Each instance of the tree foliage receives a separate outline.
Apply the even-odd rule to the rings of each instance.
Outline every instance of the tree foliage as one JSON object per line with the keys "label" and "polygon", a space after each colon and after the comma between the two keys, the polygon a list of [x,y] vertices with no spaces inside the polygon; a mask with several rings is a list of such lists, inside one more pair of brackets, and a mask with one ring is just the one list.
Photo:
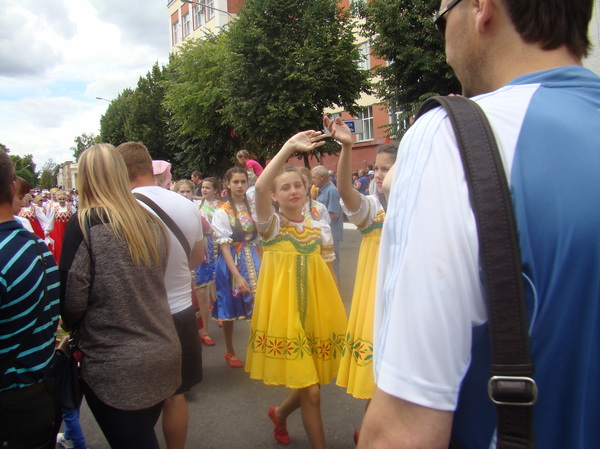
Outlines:
{"label": "tree foliage", "polygon": [[358,68],[359,55],[348,14],[340,9],[335,0],[247,0],[237,20],[231,23],[227,39],[228,55],[224,86],[228,100],[225,106],[225,114],[250,151],[261,157],[271,157],[288,137],[301,129],[320,129],[323,110],[328,107],[339,106],[350,111],[356,111],[356,102],[368,87],[369,73]]}
{"label": "tree foliage", "polygon": [[[424,100],[430,96],[439,94],[443,95],[460,92],[460,86],[452,70],[446,63],[443,43],[432,21],[433,14],[440,4],[439,0],[372,0],[359,10],[364,20],[363,32],[371,39],[371,49],[374,54],[390,63],[385,66],[379,66],[374,70],[379,79],[376,85],[377,95],[386,102],[392,111],[402,111],[401,118],[405,119],[413,115]],[[403,130],[393,129],[392,134],[398,136]]]}
{"label": "tree foliage", "polygon": [[145,144],[153,159],[172,161],[175,152],[173,145],[168,141],[170,117],[164,105],[165,89],[163,82],[165,78],[165,69],[160,67],[158,63],[155,64],[145,77],[140,78],[130,100],[130,114],[125,124],[125,135],[128,141],[139,141]]}
{"label": "tree foliage", "polygon": [[16,175],[21,177],[29,182],[32,187],[36,185],[37,183],[36,166],[33,160],[33,156],[30,154],[23,156],[13,155],[9,154],[9,155],[15,167],[15,171]]}
{"label": "tree foliage", "polygon": [[40,174],[39,181],[39,187],[44,189],[48,189],[56,187],[56,177],[57,165],[52,159],[48,159],[43,166]]}
{"label": "tree foliage", "polygon": [[227,100],[223,89],[224,55],[225,48],[223,42],[225,35],[218,36],[210,36],[206,39],[186,42],[179,54],[172,56],[164,85],[166,89],[165,104],[171,115],[171,143],[178,149],[176,154],[177,166],[173,173],[179,177],[188,177],[191,171],[199,170],[206,176],[210,175],[221,176],[233,163],[232,157],[239,148],[240,143],[232,132],[232,127],[223,115],[223,110]]}
{"label": "tree foliage", "polygon": [[110,104],[100,121],[100,140],[116,146],[126,141],[140,141],[147,147],[152,158],[170,161],[174,158],[174,147],[169,141],[169,126],[170,118],[163,104],[165,93],[165,88],[162,83],[164,79],[165,70],[157,62],[145,76],[140,78],[135,89],[128,88],[123,90]]}
{"label": "tree foliage", "polygon": [[111,102],[106,111],[102,116],[100,120],[100,141],[110,143],[116,146],[124,142],[128,141],[125,129],[127,120],[131,114],[132,105],[131,104],[131,98],[133,95],[133,90],[130,88],[126,88]]}
{"label": "tree foliage", "polygon": [[76,145],[70,149],[73,153],[73,156],[76,162],[83,151],[84,151],[92,146],[97,143],[96,136],[92,133],[88,134],[84,132],[82,135],[75,137],[74,141]]}
{"label": "tree foliage", "polygon": [[8,154],[9,152],[10,154],[10,149],[4,145],[5,144],[0,143],[0,151],[2,151]]}

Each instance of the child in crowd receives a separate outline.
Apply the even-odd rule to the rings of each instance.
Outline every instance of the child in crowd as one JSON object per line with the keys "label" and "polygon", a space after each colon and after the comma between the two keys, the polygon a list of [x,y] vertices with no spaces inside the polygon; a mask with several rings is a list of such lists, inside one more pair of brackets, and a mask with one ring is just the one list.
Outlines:
{"label": "child in crowd", "polygon": [[[377,149],[374,180],[377,186],[377,194],[365,196],[352,186],[352,137],[350,129],[341,119],[332,120],[324,115],[324,125],[330,132],[332,137],[343,144],[338,163],[338,181],[337,186],[342,202],[343,209],[350,222],[354,223],[363,235],[359,256],[349,321],[346,336],[346,343],[342,353],[342,358],[336,384],[347,388],[347,392],[357,398],[370,400],[375,390],[373,367],[373,324],[379,248],[382,227],[385,217],[385,208],[381,204],[386,204],[382,189],[383,179],[395,162],[398,148],[397,142],[382,145]],[[355,441],[358,441],[358,431],[355,431]]]}
{"label": "child in crowd", "polygon": [[[64,424],[64,433],[57,433],[56,443],[62,448],[67,449],[87,449],[87,445],[79,421],[80,409],[70,410],[63,408],[62,411],[62,417]],[[56,334],[56,339],[57,347],[63,339],[69,339],[69,333],[63,327],[64,325],[62,319],[60,319]]]}
{"label": "child in crowd", "polygon": [[[203,327],[200,331],[200,337],[203,343],[210,347],[216,344],[208,333],[208,327],[210,306],[215,300],[216,295],[215,286],[215,275],[216,263],[219,253],[219,246],[213,240],[212,226],[204,233],[206,240],[204,262],[195,269],[195,288],[201,314],[203,321]],[[219,191],[220,187],[218,179],[213,177],[208,177],[203,180],[201,190],[203,198],[199,205],[201,216],[210,224],[215,212],[224,204],[220,199]]]}
{"label": "child in crowd", "polygon": [[230,366],[237,368],[243,366],[233,347],[233,332],[235,320],[252,318],[254,298],[261,262],[262,252],[259,236],[253,219],[254,205],[248,201],[245,194],[248,187],[248,174],[243,167],[233,167],[227,171],[224,177],[228,194],[228,201],[219,209],[215,211],[212,222],[215,240],[221,246],[221,253],[218,258],[215,272],[216,290],[216,299],[212,313],[212,318],[221,321],[226,346],[225,359]]}
{"label": "child in crowd", "polygon": [[[278,407],[269,407],[268,415],[275,425],[274,436],[279,444],[288,444],[290,439],[286,426],[286,419],[293,411],[300,408],[305,431],[313,449],[325,449],[325,438],[320,406],[320,385],[328,383],[336,376],[346,329],[346,313],[337,288],[331,264],[334,258],[333,241],[329,225],[322,221],[314,220],[304,210],[308,186],[298,170],[292,167],[281,168],[294,151],[310,151],[323,144],[324,133],[306,130],[297,134],[288,140],[266,168],[256,183],[257,226],[263,239],[264,256],[258,285],[254,316],[252,322],[246,369],[252,379],[262,379],[266,385],[283,385],[294,390]],[[277,206],[277,210],[273,209],[272,200]]]}
{"label": "child in crowd", "polygon": [[241,166],[245,167],[247,171],[252,172],[258,177],[260,176],[263,171],[263,167],[257,162],[251,158],[249,152],[245,150],[239,150],[236,155],[238,161]]}

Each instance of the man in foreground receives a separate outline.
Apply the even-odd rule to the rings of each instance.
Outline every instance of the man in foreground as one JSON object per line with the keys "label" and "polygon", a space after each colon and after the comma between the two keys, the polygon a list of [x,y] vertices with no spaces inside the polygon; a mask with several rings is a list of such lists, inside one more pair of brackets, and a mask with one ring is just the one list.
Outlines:
{"label": "man in foreground", "polygon": [[[600,370],[600,289],[597,277],[600,269],[600,181],[600,78],[580,66],[589,46],[587,30],[593,7],[592,0],[442,0],[435,22],[445,40],[447,60],[461,81],[464,96],[473,97],[486,113],[494,131],[510,185],[520,242],[524,282],[528,305],[531,346],[539,397],[534,409],[536,447],[581,449],[600,446],[600,387],[593,374]],[[360,433],[359,448],[447,448],[450,437],[462,449],[495,447],[495,409],[486,392],[490,358],[486,310],[480,281],[477,232],[456,140],[445,112],[440,107],[421,117],[403,138],[381,242],[380,267],[375,324],[375,369],[378,388],[369,407]]]}
{"label": "man in foreground", "polygon": [[[184,394],[202,380],[202,370],[201,345],[198,333],[195,309],[192,304],[191,295],[191,279],[190,270],[203,262],[204,256],[203,237],[200,214],[195,205],[183,196],[164,188],[156,186],[153,176],[152,161],[147,149],[141,142],[127,142],[116,147],[125,160],[133,193],[140,193],[153,201],[173,220],[187,241],[191,252],[188,258],[182,244],[167,225],[171,242],[165,278],[165,283],[169,304],[182,349],[182,384],[176,394],[165,401],[162,421],[163,431],[168,449],[183,449],[187,437],[188,415]],[[155,213],[149,206],[140,200],[142,205]]]}
{"label": "man in foreground", "polygon": [[0,151],[0,447],[54,448],[61,419],[61,410],[56,388],[48,377],[54,353],[55,333],[58,325],[59,303],[59,278],[57,266],[47,246],[33,234],[23,228],[13,217],[13,200],[16,189],[15,174],[12,162],[6,152]]}

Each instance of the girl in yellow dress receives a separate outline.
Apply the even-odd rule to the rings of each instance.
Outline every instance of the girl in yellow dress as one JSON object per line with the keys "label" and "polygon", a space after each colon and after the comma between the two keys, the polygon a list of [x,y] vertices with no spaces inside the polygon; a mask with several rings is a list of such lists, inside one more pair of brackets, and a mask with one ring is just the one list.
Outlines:
{"label": "girl in yellow dress", "polygon": [[[379,248],[382,227],[385,217],[385,207],[386,203],[382,188],[383,179],[395,162],[398,148],[397,141],[382,145],[377,149],[374,180],[377,188],[377,194],[365,196],[352,187],[352,136],[349,127],[340,119],[332,120],[325,116],[324,124],[334,138],[342,144],[342,150],[338,162],[338,181],[337,186],[342,202],[342,207],[350,222],[356,225],[363,235],[358,261],[357,273],[342,358],[336,382],[338,386],[346,387],[349,394],[359,399],[371,399],[375,389],[373,366],[373,324]],[[358,438],[357,432],[354,439]]]}
{"label": "girl in yellow dress", "polygon": [[[346,315],[333,274],[331,263],[334,259],[333,240],[329,225],[306,216],[303,211],[308,186],[296,168],[283,166],[294,151],[309,151],[323,144],[323,132],[307,131],[297,134],[288,140],[257,180],[255,200],[257,219],[256,225],[263,239],[263,257],[256,295],[246,367],[252,379],[262,379],[267,385],[283,385],[294,390],[281,405],[270,407],[268,413],[275,426],[274,437],[281,444],[288,444],[290,440],[286,427],[286,418],[300,407],[304,427],[313,449],[325,449],[325,439],[320,407],[320,385],[328,383],[336,376],[343,346],[346,326]],[[273,209],[272,201],[276,204],[277,210]]]}

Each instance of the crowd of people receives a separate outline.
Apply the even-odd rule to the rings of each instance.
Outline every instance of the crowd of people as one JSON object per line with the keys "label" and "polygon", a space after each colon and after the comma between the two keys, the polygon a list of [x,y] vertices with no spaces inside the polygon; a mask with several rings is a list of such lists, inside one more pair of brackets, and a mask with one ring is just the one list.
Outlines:
{"label": "crowd of people", "polygon": [[[187,433],[187,410],[184,393],[202,380],[201,344],[215,346],[209,332],[209,322],[218,322],[225,340],[224,361],[233,368],[245,367],[251,378],[292,389],[291,395],[280,405],[269,407],[266,414],[274,423],[274,437],[281,445],[291,442],[285,422],[288,415],[300,407],[308,437],[314,448],[325,448],[324,431],[320,411],[319,386],[336,378],[343,357],[343,386],[350,382],[349,392],[360,398],[370,397],[374,388],[373,377],[362,373],[370,370],[372,354],[372,325],[363,329],[362,311],[373,310],[374,283],[367,285],[368,296],[352,315],[350,329],[339,293],[339,252],[344,216],[340,199],[348,189],[366,200],[366,190],[353,185],[348,171],[341,168],[342,178],[334,184],[335,175],[321,165],[309,170],[283,166],[293,152],[312,150],[323,144],[323,132],[302,132],[291,138],[264,170],[246,151],[238,153],[239,164],[228,170],[221,179],[193,171],[189,179],[173,180],[168,161],[153,161],[143,143],[127,142],[118,147],[100,143],[81,153],[77,189],[69,193],[55,189],[34,193],[19,177],[12,206],[16,220],[48,245],[60,272],[60,336],[74,331],[81,357],[81,383],[85,399],[111,447],[158,447],[154,427],[161,414],[164,436],[169,448],[184,447]],[[63,447],[87,448],[76,410],[62,410],[65,432],[58,434],[57,443]],[[378,194],[360,206],[362,231],[378,240],[383,214]],[[233,345],[234,322],[238,320],[252,320],[248,348],[237,348],[247,355],[239,358]],[[378,186],[394,160],[398,145],[392,144],[374,161]],[[346,146],[353,139],[344,124],[325,121]],[[363,343],[358,352],[345,337],[347,332]],[[353,219],[357,199],[353,197],[345,212]],[[376,246],[369,254],[366,265],[376,267]]]}
{"label": "crowd of people", "polygon": [[[334,381],[354,397],[368,400],[364,420],[357,424],[354,439],[359,448],[447,448],[451,444],[467,449],[503,447],[531,448],[534,436],[538,447],[585,449],[600,446],[598,386],[600,327],[598,273],[600,269],[600,183],[600,78],[580,65],[589,45],[586,31],[592,12],[593,1],[443,0],[434,20],[446,45],[447,58],[462,84],[464,95],[476,99],[491,123],[510,185],[523,268],[531,357],[537,368],[533,377],[502,377],[511,387],[536,384],[539,394],[524,404],[515,392],[498,402],[508,407],[533,407],[534,427],[508,444],[497,431],[495,404],[486,397],[491,359],[477,226],[457,142],[448,115],[439,107],[419,117],[401,141],[379,146],[374,164],[352,173],[352,132],[340,118],[323,117],[324,128],[342,146],[336,174],[322,166],[300,169],[285,165],[292,153],[313,151],[325,143],[323,131],[302,131],[291,137],[264,168],[245,151],[237,153],[238,163],[218,179],[193,171],[189,180],[172,181],[169,162],[152,160],[143,143],[97,144],[81,154],[76,192],[42,192],[30,198],[28,184],[16,176],[8,155],[0,153],[0,445],[8,448],[53,448],[62,416],[67,426],[76,426],[76,414],[62,410],[50,376],[58,324],[76,336],[81,354],[81,385],[89,407],[112,448],[159,448],[154,428],[160,416],[168,449],[185,447],[188,421],[185,393],[202,381],[202,345],[214,346],[208,323],[218,322],[224,335],[224,363],[270,385],[283,385],[291,390],[279,405],[264,404],[265,418],[272,420],[274,439],[283,446],[291,442],[286,419],[298,408],[312,449],[326,448],[319,387]],[[341,302],[339,260],[345,217],[363,233],[349,316]],[[247,348],[233,347],[234,323],[251,319]],[[70,427],[57,440],[64,447],[85,448],[80,432]]]}

